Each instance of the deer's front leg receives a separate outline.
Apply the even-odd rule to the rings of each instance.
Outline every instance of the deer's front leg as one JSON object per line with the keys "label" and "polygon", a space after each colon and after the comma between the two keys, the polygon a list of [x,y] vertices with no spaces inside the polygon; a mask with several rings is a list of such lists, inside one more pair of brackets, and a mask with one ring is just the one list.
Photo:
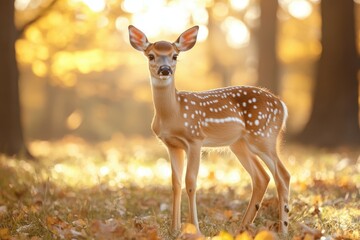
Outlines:
{"label": "deer's front leg", "polygon": [[172,188],[173,194],[172,217],[172,229],[175,230],[180,230],[181,224],[181,201],[182,177],[184,161],[184,152],[182,149],[176,148],[168,147],[168,150],[171,163],[172,173]]}
{"label": "deer's front leg", "polygon": [[196,226],[198,232],[200,232],[199,227],[197,214],[196,199],[196,189],[197,177],[199,169],[200,157],[200,152],[201,146],[196,144],[194,144],[189,147],[187,154],[187,158],[188,162],[187,161],[186,180],[185,178],[187,192],[189,201],[189,212],[190,222]]}

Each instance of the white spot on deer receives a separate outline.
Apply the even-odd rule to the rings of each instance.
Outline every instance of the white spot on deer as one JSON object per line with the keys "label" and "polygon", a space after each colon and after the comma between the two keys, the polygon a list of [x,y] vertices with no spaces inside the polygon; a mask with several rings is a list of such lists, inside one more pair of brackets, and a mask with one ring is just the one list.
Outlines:
{"label": "white spot on deer", "polygon": [[232,117],[226,117],[228,118],[223,118],[219,119],[215,118],[207,118],[206,117],[205,122],[210,123],[223,123],[234,122],[239,123],[245,126],[245,124],[240,118]]}
{"label": "white spot on deer", "polygon": [[259,124],[259,120],[256,119],[254,122],[254,123],[257,127]]}
{"label": "white spot on deer", "polygon": [[187,123],[186,121],[184,124],[185,127],[188,127],[189,125],[188,121]]}
{"label": "white spot on deer", "polygon": [[185,108],[185,110],[189,110],[189,106],[186,105]]}
{"label": "white spot on deer", "polygon": [[183,115],[184,118],[187,118],[187,114],[185,112]]}
{"label": "white spot on deer", "polygon": [[244,102],[242,103],[243,107],[246,107],[247,103],[246,105],[246,102]]}

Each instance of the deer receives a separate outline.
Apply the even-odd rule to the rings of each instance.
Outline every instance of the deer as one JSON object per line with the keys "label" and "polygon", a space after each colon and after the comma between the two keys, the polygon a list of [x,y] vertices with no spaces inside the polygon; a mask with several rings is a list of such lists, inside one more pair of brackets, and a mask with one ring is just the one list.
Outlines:
{"label": "deer", "polygon": [[289,185],[291,176],[279,158],[279,147],[284,130],[288,113],[285,103],[276,96],[265,89],[253,86],[232,86],[204,91],[177,91],[174,79],[178,55],[193,48],[196,43],[199,27],[195,26],[182,33],[175,42],[161,41],[150,43],[145,34],[133,25],[128,26],[130,44],[134,48],[142,52],[148,59],[151,87],[154,109],[154,115],[151,127],[156,136],[163,142],[167,149],[171,165],[172,197],[172,206],[171,229],[178,232],[181,227],[181,203],[182,181],[185,157],[187,161],[185,179],[186,191],[189,203],[189,220],[200,233],[197,211],[196,197],[197,183],[202,147],[224,147],[228,146],[251,177],[252,193],[248,206],[241,222],[241,226],[245,227],[253,222],[259,210],[270,179],[260,160],[262,160],[273,176],[277,190],[279,213],[278,232],[286,234],[288,230],[289,198]]}

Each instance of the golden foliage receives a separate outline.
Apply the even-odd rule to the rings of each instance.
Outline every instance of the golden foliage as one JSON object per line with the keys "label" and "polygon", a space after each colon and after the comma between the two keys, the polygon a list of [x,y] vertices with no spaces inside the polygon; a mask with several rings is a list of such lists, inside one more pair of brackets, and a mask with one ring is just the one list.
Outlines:
{"label": "golden foliage", "polygon": [[249,234],[250,233],[246,231],[242,233],[237,235],[235,239],[236,240],[253,240],[252,236]]}

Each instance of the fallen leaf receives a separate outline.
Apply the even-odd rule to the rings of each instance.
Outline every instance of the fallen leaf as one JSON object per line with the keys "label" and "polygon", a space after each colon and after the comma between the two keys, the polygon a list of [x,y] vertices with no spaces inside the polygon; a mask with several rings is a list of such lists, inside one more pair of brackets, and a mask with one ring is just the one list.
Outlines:
{"label": "fallen leaf", "polygon": [[152,216],[143,216],[141,217],[135,217],[134,222],[134,226],[139,230],[141,230],[146,226],[152,221]]}
{"label": "fallen leaf", "polygon": [[229,210],[225,210],[224,213],[225,216],[229,219],[233,217],[233,211]]}
{"label": "fallen leaf", "polygon": [[264,230],[262,231],[261,231],[255,236],[254,240],[276,240],[276,238],[273,232],[268,231]]}
{"label": "fallen leaf", "polygon": [[47,226],[48,225],[54,225],[58,223],[59,221],[60,220],[56,217],[51,216],[47,216],[46,219]]}
{"label": "fallen leaf", "polygon": [[109,239],[122,236],[126,233],[126,228],[121,224],[123,223],[119,220],[113,219],[108,219],[104,223],[98,220],[93,222],[91,225],[90,229],[93,234],[99,238],[100,236],[101,238],[102,239]]}
{"label": "fallen leaf", "polygon": [[216,236],[211,239],[213,240],[233,240],[233,236],[227,232],[225,231],[220,231],[220,233]]}
{"label": "fallen leaf", "polygon": [[152,226],[148,227],[147,227],[142,230],[142,232],[146,237],[147,240],[158,240],[159,238],[158,233],[156,228]]}
{"label": "fallen leaf", "polygon": [[236,236],[235,240],[253,240],[252,236],[248,233],[250,232],[245,231],[244,232]]}
{"label": "fallen leaf", "polygon": [[184,233],[186,234],[181,234],[179,238],[177,239],[180,240],[205,240],[205,237],[199,233],[194,234]]}
{"label": "fallen leaf", "polygon": [[83,228],[87,226],[87,222],[86,221],[82,219],[78,219],[78,220],[73,221],[72,224],[77,227]]}
{"label": "fallen leaf", "polygon": [[314,240],[315,239],[313,235],[307,233],[304,237],[303,240]]}
{"label": "fallen leaf", "polygon": [[10,239],[10,233],[8,228],[0,228],[0,239],[1,239],[5,240]]}

